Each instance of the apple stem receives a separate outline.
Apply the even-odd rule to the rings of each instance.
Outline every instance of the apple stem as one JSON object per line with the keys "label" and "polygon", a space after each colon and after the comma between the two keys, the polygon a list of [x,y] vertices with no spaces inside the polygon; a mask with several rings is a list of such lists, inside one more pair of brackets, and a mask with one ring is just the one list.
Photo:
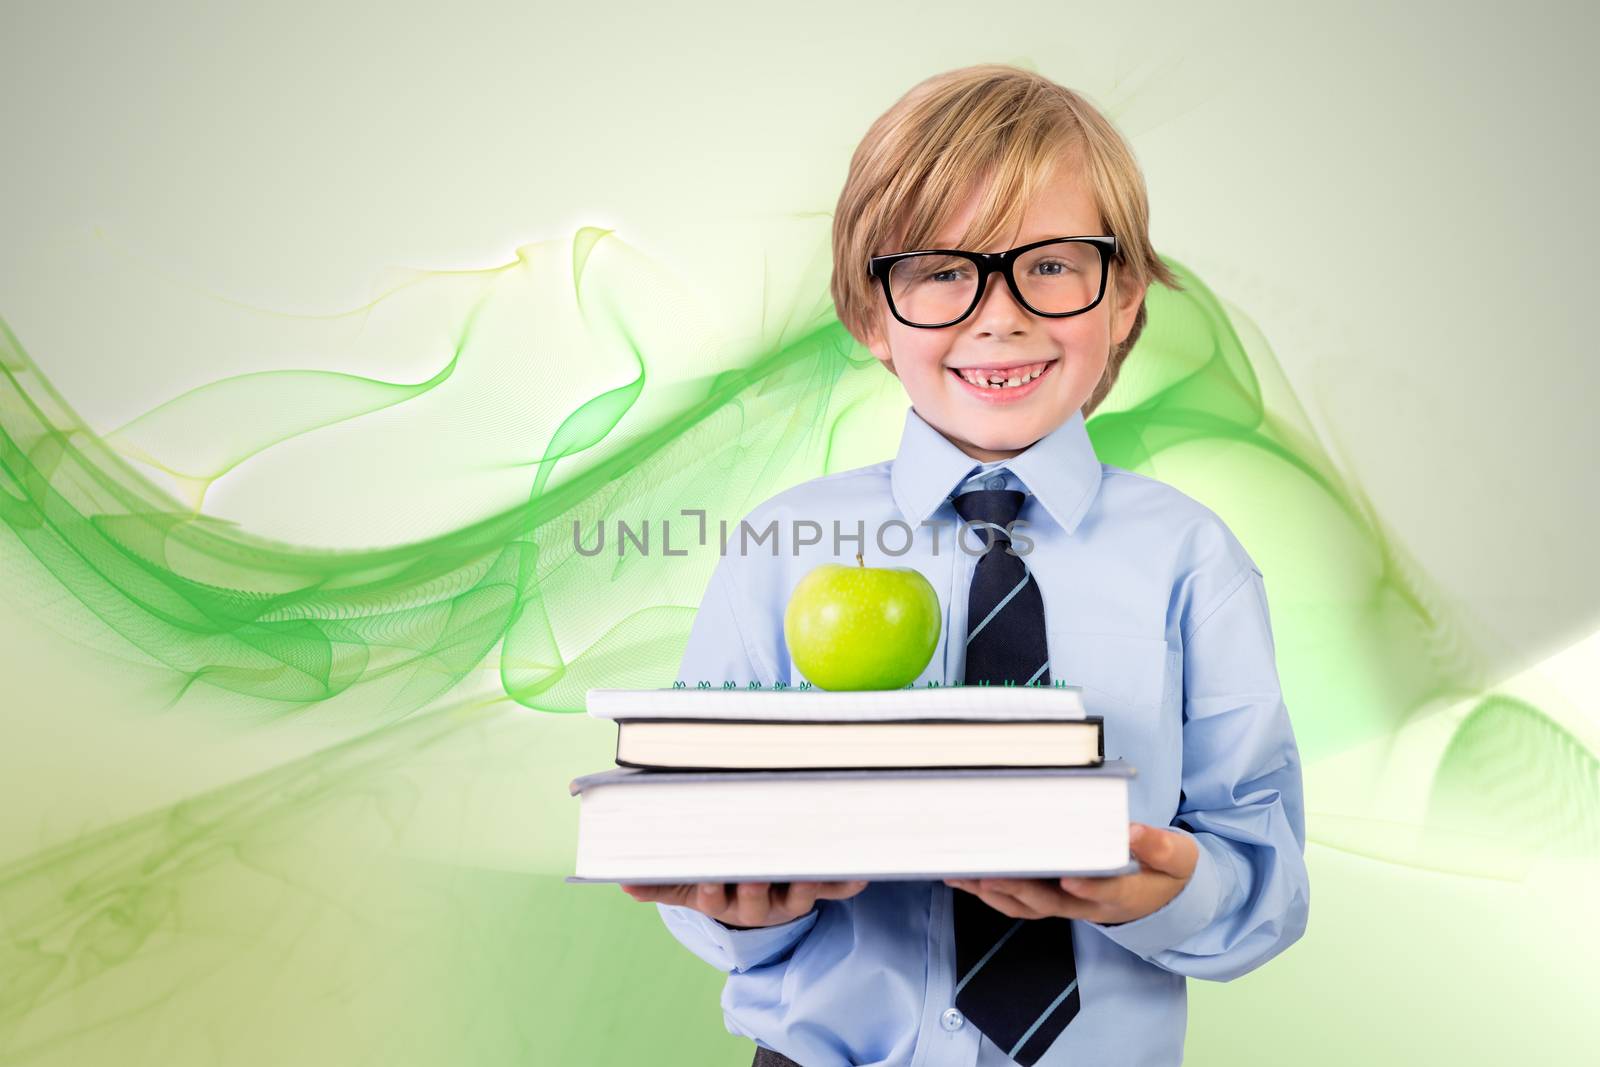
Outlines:
{"label": "apple stem", "polygon": [[864,568],[864,563],[861,552],[856,553],[856,558],[860,566]]}

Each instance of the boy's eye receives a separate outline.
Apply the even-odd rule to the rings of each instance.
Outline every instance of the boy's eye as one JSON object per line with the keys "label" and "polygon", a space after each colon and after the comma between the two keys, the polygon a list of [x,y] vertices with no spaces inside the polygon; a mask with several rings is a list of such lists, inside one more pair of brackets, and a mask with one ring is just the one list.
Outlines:
{"label": "boy's eye", "polygon": [[914,277],[917,282],[926,282],[947,283],[965,278],[970,276],[970,265],[963,261],[955,261],[947,257],[930,258],[913,264],[909,262],[905,266],[914,268],[905,273]]}

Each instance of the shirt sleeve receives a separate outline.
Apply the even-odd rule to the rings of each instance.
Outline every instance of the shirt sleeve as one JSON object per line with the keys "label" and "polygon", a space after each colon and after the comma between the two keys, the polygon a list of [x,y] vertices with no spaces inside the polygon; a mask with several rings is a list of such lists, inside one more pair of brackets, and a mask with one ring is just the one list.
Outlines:
{"label": "shirt sleeve", "polygon": [[[742,689],[753,679],[768,687],[774,682],[771,672],[760,666],[746,641],[737,606],[756,607],[737,596],[733,570],[733,557],[723,556],[713,572],[696,615],[677,676],[691,689],[702,679],[716,689],[729,680]],[[784,924],[756,929],[733,929],[691,907],[658,903],[657,907],[669,931],[691,952],[726,973],[739,973],[786,958],[817,922],[817,909]]]}
{"label": "shirt sleeve", "polygon": [[1304,860],[1305,831],[1300,757],[1280,689],[1262,573],[1252,564],[1234,580],[1216,608],[1201,617],[1184,643],[1183,771],[1179,806],[1171,828],[1192,836],[1199,847],[1197,866],[1181,892],[1152,914],[1122,924],[1093,924],[1119,945],[1166,970],[1197,978],[1226,981],[1248,973],[1299,939],[1307,925],[1310,883]]}
{"label": "shirt sleeve", "polygon": [[783,924],[757,929],[733,929],[690,907],[658,903],[657,907],[669,931],[687,948],[701,959],[725,973],[743,973],[759,966],[774,964],[786,959],[817,922],[818,914],[816,907],[802,916]]}

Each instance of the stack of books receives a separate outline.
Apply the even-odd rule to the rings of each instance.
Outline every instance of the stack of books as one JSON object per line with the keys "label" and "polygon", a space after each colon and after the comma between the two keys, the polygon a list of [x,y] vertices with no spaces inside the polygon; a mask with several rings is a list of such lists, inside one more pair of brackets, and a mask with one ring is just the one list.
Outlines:
{"label": "stack of books", "polygon": [[1128,850],[1129,780],[1135,772],[1123,759],[1105,760],[1103,720],[1085,713],[1080,686],[954,686],[859,692],[810,689],[588,689],[586,712],[617,724],[616,768],[575,778],[568,789],[581,800],[574,882],[648,883],[942,879],[952,877],[1049,877],[1127,873],[1139,869]]}

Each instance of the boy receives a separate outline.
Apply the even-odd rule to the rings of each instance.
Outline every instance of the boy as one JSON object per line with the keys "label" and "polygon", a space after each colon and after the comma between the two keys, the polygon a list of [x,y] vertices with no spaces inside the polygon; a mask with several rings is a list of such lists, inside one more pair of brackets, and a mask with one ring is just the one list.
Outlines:
{"label": "boy", "polygon": [[[673,935],[728,977],[722,1000],[727,1029],[757,1041],[757,1066],[1179,1064],[1186,1023],[1186,976],[1228,981],[1259,966],[1304,933],[1309,900],[1299,756],[1280,691],[1261,571],[1216,514],[1172,487],[1098,462],[1083,421],[1107,393],[1145,321],[1143,298],[1150,281],[1177,284],[1148,241],[1145,185],[1129,149],[1106,119],[1080,96],[1024,69],[984,64],[939,75],[915,87],[874,124],[854,156],[835,216],[833,296],[841,322],[900,380],[912,402],[895,459],[811,480],[766,500],[745,519],[756,533],[778,524],[770,554],[731,538],[706,591],[679,673],[687,685],[805,680],[786,652],[781,621],[790,590],[814,566],[863,554],[871,566],[916,566],[938,591],[945,617],[939,648],[915,684],[1082,684],[1088,711],[1105,716],[1106,755],[1132,763],[1130,847],[1142,870],[1118,877],[623,887],[636,899],[655,902]],[[816,544],[782,538],[805,519],[831,533]]]}

